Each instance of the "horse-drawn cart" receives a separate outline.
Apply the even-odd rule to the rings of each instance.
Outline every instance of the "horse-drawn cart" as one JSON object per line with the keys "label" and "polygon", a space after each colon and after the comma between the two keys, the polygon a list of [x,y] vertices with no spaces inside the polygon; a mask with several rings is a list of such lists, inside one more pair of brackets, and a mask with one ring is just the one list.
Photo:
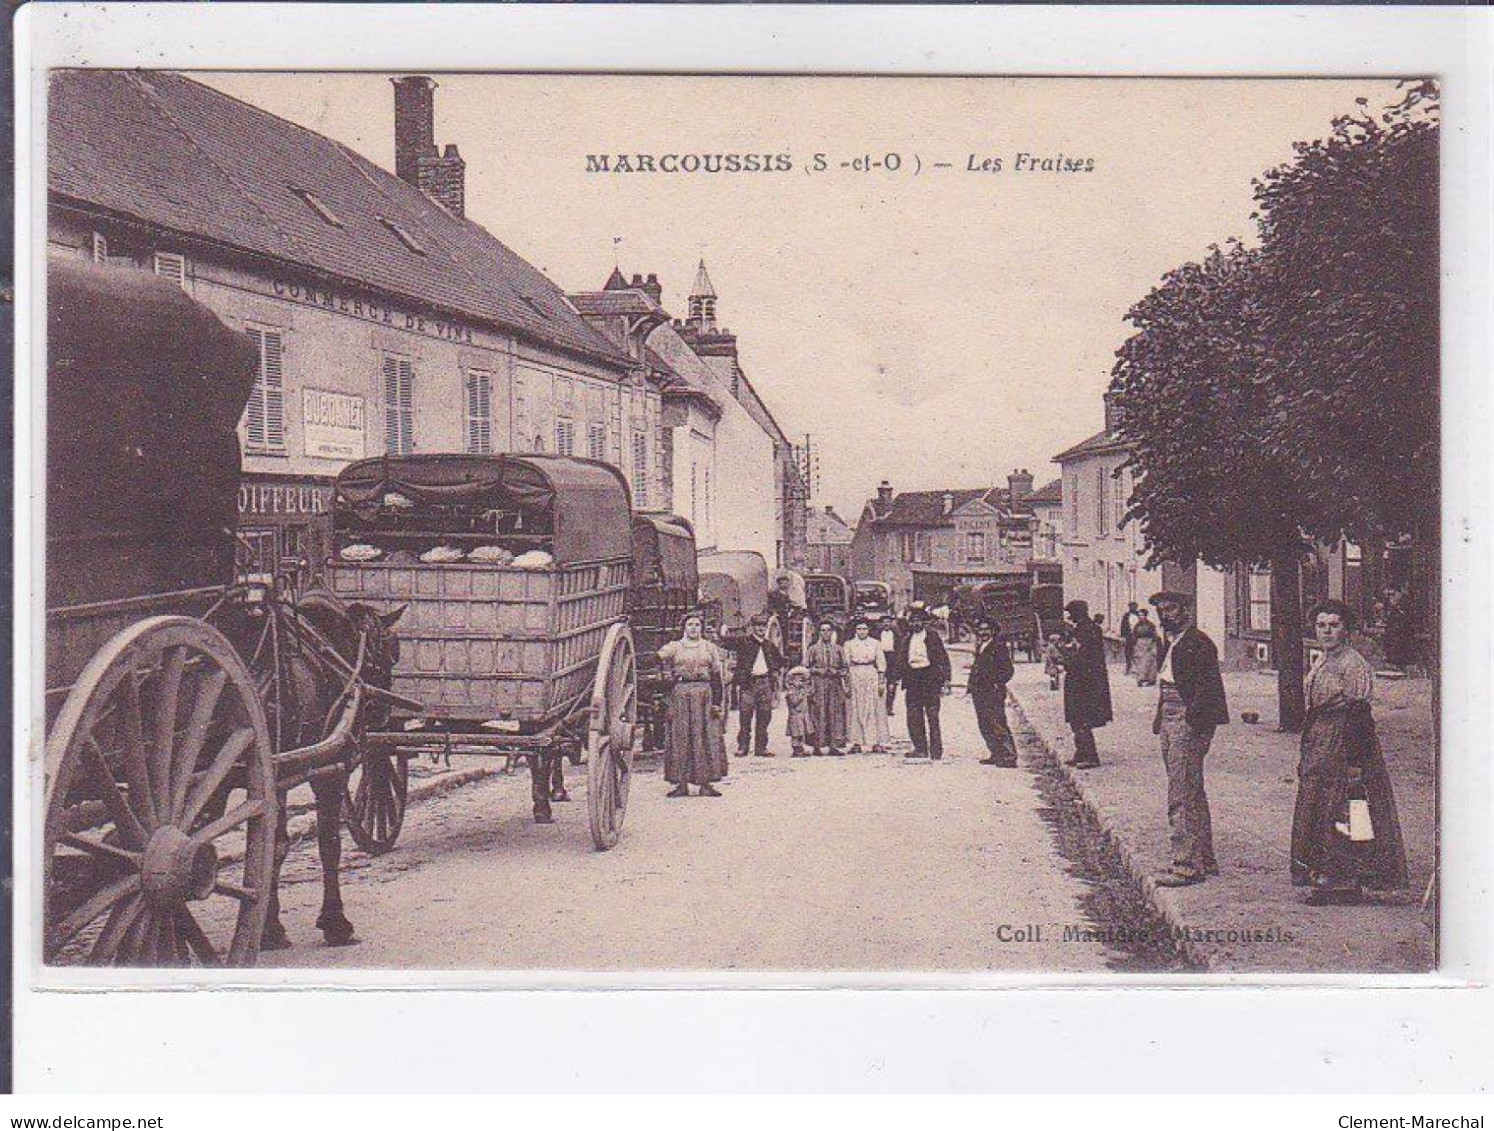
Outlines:
{"label": "horse-drawn cart", "polygon": [[686,616],[698,607],[699,579],[694,531],[686,519],[674,515],[638,514],[632,519],[633,577],[626,608],[637,651],[639,675],[639,721],[642,749],[653,753],[664,749],[667,701],[671,683],[659,666],[658,651],[664,644],[680,636]]}
{"label": "horse-drawn cart", "polygon": [[619,838],[628,799],[638,707],[638,669],[633,637],[624,614],[632,576],[632,519],[626,483],[616,469],[604,463],[558,456],[439,454],[360,461],[343,470],[334,491],[334,558],[328,570],[334,594],[402,619],[392,687],[422,709],[392,712],[385,725],[367,734],[360,773],[349,797],[354,838],[371,851],[392,849],[403,823],[409,758],[419,755],[492,754],[528,758],[535,777],[536,818],[548,819],[552,791],[559,796],[560,758],[587,761],[590,831],[597,849],[610,848]]}
{"label": "horse-drawn cart", "polygon": [[386,642],[379,620],[322,596],[299,598],[271,577],[235,578],[235,521],[240,459],[236,428],[258,371],[258,350],[177,287],[142,272],[54,260],[49,266],[45,819],[43,873],[43,955],[47,963],[121,965],[252,965],[267,929],[276,934],[277,839],[285,790],[309,780],[317,791],[325,888],[320,926],[333,943],[352,937],[338,891],[339,822],[335,805],[368,702],[380,694],[376,669]]}

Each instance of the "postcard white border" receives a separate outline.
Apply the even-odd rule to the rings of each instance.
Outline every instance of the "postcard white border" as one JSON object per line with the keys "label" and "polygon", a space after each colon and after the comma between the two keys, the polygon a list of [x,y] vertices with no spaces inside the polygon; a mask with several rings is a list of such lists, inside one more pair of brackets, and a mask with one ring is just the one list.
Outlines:
{"label": "postcard white border", "polygon": [[[992,1087],[1118,1089],[1158,1086],[1389,1087],[1400,1081],[1457,1089],[1492,1078],[1494,1035],[1486,1017],[1489,962],[1490,774],[1487,758],[1442,759],[1442,968],[1430,978],[939,976],[514,975],[256,971],[220,981],[213,992],[38,992],[35,987],[33,888],[23,867],[16,885],[16,1086],[98,1091],[245,1089],[239,1049],[273,1051],[279,1088],[423,1089],[431,1079],[392,1078],[381,1036],[440,1031],[441,1081],[502,1088],[853,1088]],[[26,6],[16,18],[18,375],[32,372],[45,227],[44,137],[45,70],[58,65],[201,69],[705,72],[1192,76],[1439,75],[1444,88],[1444,408],[1444,509],[1445,637],[1443,747],[1486,753],[1490,681],[1489,526],[1489,366],[1489,22],[1485,12],[1454,8],[1156,8],[560,7],[120,4]],[[16,656],[39,655],[40,619],[31,596],[43,549],[31,535],[42,482],[39,451],[17,443]],[[18,865],[35,838],[40,789],[18,752],[15,825]],[[36,701],[38,673],[17,665],[15,750],[39,749],[21,707]],[[17,385],[17,437],[40,427],[40,387]],[[663,1048],[680,1044],[703,1051],[683,1080]],[[581,1064],[561,1050],[580,1045],[610,1049],[606,1064]],[[328,986],[365,992],[239,993],[232,982],[273,990]],[[121,981],[86,971],[74,989]],[[828,987],[898,989],[897,993],[835,992]],[[1413,1073],[1397,1034],[1416,1047]],[[818,993],[732,992],[806,987]],[[396,993],[437,984],[464,989]],[[1262,995],[1263,983],[1297,988]]]}

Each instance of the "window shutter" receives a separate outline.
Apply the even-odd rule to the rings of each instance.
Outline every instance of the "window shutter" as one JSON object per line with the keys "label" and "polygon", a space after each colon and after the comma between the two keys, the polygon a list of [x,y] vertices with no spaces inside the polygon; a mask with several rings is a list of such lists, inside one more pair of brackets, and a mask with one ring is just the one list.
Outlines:
{"label": "window shutter", "polygon": [[283,369],[283,346],[281,333],[276,332],[266,332],[261,335],[263,340],[261,374],[265,405],[265,447],[281,451],[285,444]]}
{"label": "window shutter", "polygon": [[246,409],[246,433],[247,445],[251,448],[263,448],[266,444],[266,431],[264,385],[264,335],[261,330],[250,328],[248,333],[260,358],[259,372]]}
{"label": "window shutter", "polygon": [[605,460],[606,452],[606,427],[602,424],[593,423],[588,426],[588,458],[599,461]]}
{"label": "window shutter", "polygon": [[634,431],[632,435],[632,454],[633,488],[635,504],[640,508],[646,507],[648,496],[647,469],[647,435],[641,431]]}
{"label": "window shutter", "polygon": [[389,455],[406,456],[413,450],[413,366],[408,359],[386,355],[383,364],[384,369],[386,416],[386,449]]}
{"label": "window shutter", "polygon": [[92,259],[95,264],[103,264],[108,262],[108,242],[106,236],[95,231],[92,235]]}
{"label": "window shutter", "polygon": [[157,275],[170,279],[179,286],[185,288],[186,270],[185,258],[181,255],[175,253],[157,252],[154,256],[154,270]]}
{"label": "window shutter", "polygon": [[480,370],[469,370],[466,379],[467,425],[467,451],[478,454],[487,454],[492,451],[491,428],[491,374]]}

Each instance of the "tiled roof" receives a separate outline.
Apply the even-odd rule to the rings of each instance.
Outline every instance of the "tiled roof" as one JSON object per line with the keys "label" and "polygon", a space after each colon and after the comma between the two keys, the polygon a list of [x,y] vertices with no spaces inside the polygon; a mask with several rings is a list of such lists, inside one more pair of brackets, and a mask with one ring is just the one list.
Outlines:
{"label": "tiled roof", "polygon": [[1055,463],[1081,456],[1125,449],[1128,445],[1126,441],[1120,439],[1107,430],[1102,430],[1084,441],[1052,457]]}
{"label": "tiled roof", "polygon": [[806,541],[811,544],[849,544],[853,539],[853,532],[848,524],[832,511],[812,510],[806,515]]}
{"label": "tiled roof", "polygon": [[1029,505],[1058,504],[1062,503],[1062,479],[1055,479],[1049,483],[1035,490],[1024,497],[1023,501]]}
{"label": "tiled roof", "polygon": [[572,304],[584,315],[600,316],[652,314],[662,318],[668,317],[664,310],[646,294],[637,290],[608,289],[600,292],[573,293],[570,297]]}
{"label": "tiled roof", "polygon": [[[977,500],[996,510],[1006,512],[1015,517],[1030,515],[1032,496],[1025,496],[1013,503],[1009,489],[1004,486],[974,489],[956,489],[899,493],[894,496],[889,506],[882,506],[875,497],[867,501],[876,523],[892,526],[935,527],[951,525],[955,512]],[[946,495],[950,500],[949,510],[945,509]]]}
{"label": "tiled roof", "polygon": [[[598,360],[623,368],[628,358],[574,310],[559,287],[477,224],[447,211],[417,189],[332,140],[173,73],[108,70],[58,70],[51,77],[48,187],[54,201],[79,203],[302,268]],[[411,249],[396,229],[402,229],[421,251]],[[323,207],[315,209],[305,197],[309,192]]]}

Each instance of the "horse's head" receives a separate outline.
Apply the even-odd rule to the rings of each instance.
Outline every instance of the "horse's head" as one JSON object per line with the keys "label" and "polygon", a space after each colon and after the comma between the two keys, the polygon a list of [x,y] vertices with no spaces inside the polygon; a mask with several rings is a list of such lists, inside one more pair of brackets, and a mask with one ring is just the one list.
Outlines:
{"label": "horse's head", "polygon": [[399,639],[394,629],[408,607],[403,605],[384,615],[369,606],[355,603],[349,606],[349,618],[354,628],[363,635],[365,642],[365,677],[387,688],[394,666],[400,655]]}

